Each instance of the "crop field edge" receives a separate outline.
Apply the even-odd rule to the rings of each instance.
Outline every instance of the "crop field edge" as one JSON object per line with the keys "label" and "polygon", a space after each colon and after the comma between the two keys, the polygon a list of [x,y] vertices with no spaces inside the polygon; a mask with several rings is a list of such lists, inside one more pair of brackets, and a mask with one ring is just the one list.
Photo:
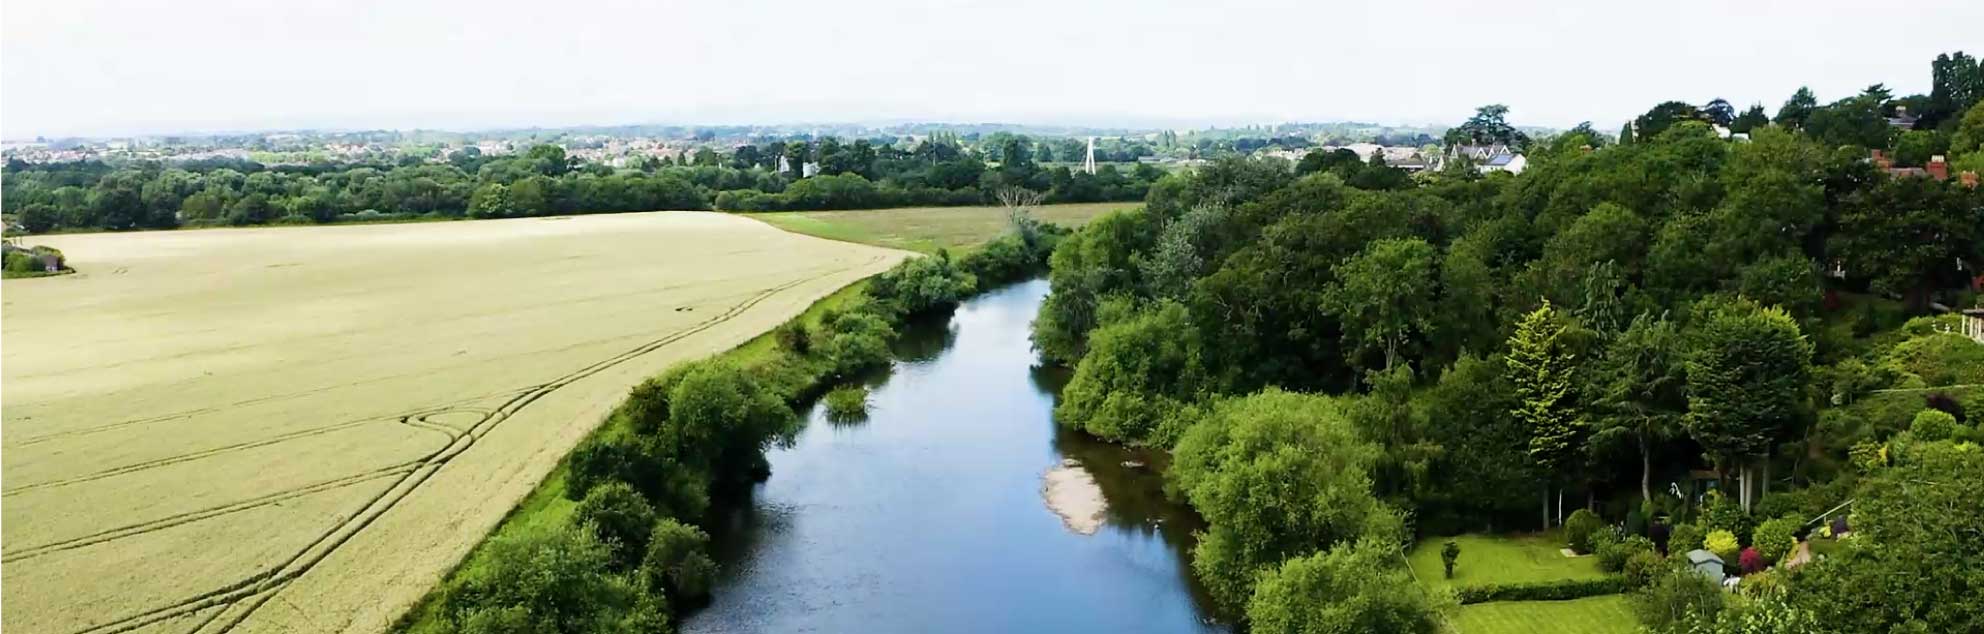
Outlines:
{"label": "crop field edge", "polygon": [[[474,548],[447,570],[433,588],[396,620],[389,632],[405,632],[422,631],[438,617],[434,605],[438,592],[459,572],[484,556],[488,544],[498,537],[516,531],[528,530],[546,521],[555,521],[571,511],[577,503],[564,498],[563,485],[569,471],[567,456],[556,465],[535,488],[504,515],[491,530],[481,537]],[[871,276],[847,284],[811,304],[801,313],[730,349],[707,357],[684,360],[675,365],[711,359],[723,359],[747,364],[771,352],[776,343],[774,334],[777,328],[792,323],[815,324],[824,312],[857,298],[870,281]],[[587,438],[622,432],[625,424],[618,414],[620,406],[616,405],[604,420],[588,433]]]}

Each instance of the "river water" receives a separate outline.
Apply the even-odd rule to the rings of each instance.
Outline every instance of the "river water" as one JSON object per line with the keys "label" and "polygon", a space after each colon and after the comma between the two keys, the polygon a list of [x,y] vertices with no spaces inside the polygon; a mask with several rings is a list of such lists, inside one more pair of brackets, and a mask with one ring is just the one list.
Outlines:
{"label": "river water", "polygon": [[[1038,367],[1028,339],[1029,325],[1047,292],[1046,281],[1032,281],[986,293],[947,314],[906,325],[893,368],[870,378],[871,410],[866,421],[833,424],[816,405],[794,447],[771,452],[773,476],[719,520],[713,536],[722,570],[711,604],[690,614],[680,629],[689,633],[882,632],[1056,632],[1117,633],[1225,632],[1188,570],[1191,531],[1203,527],[1189,510],[1166,500],[1160,490],[1162,457],[1103,443],[1055,425],[1050,414],[1066,371]],[[1106,525],[1091,536],[1073,532],[1042,502],[1042,475],[1068,457],[1079,459],[1094,475],[1110,505]]]}

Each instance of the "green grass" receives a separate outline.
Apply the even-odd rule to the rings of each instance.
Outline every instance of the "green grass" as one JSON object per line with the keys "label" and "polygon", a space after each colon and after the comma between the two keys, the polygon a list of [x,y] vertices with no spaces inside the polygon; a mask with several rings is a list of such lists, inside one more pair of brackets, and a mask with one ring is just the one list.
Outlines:
{"label": "green grass", "polygon": [[1524,634],[1538,632],[1556,632],[1586,634],[1629,634],[1638,631],[1638,622],[1631,611],[1625,595],[1609,595],[1566,601],[1493,602],[1463,606],[1449,621],[1455,634]]}
{"label": "green grass", "polygon": [[1568,558],[1561,555],[1562,541],[1557,532],[1539,534],[1499,536],[1469,534],[1451,538],[1459,543],[1461,550],[1452,580],[1444,579],[1440,550],[1447,538],[1432,538],[1421,541],[1407,556],[1414,574],[1421,583],[1435,589],[1454,586],[1604,577],[1604,573],[1598,569],[1595,557]]}
{"label": "green grass", "polygon": [[[829,239],[928,253],[933,253],[942,248],[957,252],[970,249],[997,237],[1007,229],[1008,220],[1004,208],[995,206],[941,207],[830,211],[754,213],[738,214],[762,221],[787,231]],[[1039,220],[1074,229],[1107,212],[1138,207],[1140,202],[1116,202],[1045,205],[1036,207],[1032,213]]]}

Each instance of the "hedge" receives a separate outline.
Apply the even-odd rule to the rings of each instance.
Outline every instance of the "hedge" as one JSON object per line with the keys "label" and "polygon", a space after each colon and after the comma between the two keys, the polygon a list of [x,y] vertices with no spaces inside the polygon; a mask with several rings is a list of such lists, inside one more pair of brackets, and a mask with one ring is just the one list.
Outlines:
{"label": "hedge", "polygon": [[1608,576],[1601,578],[1475,585],[1459,587],[1455,590],[1459,601],[1462,605],[1499,601],[1556,601],[1623,593],[1628,589],[1622,576]]}

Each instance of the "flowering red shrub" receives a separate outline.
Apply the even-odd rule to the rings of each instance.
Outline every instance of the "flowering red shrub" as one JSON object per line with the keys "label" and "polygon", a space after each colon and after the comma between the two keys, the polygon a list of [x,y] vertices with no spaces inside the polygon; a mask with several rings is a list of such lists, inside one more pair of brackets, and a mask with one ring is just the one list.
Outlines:
{"label": "flowering red shrub", "polygon": [[1739,561],[1740,566],[1745,574],[1755,573],[1763,570],[1769,565],[1755,547],[1747,547],[1742,550],[1740,554]]}

